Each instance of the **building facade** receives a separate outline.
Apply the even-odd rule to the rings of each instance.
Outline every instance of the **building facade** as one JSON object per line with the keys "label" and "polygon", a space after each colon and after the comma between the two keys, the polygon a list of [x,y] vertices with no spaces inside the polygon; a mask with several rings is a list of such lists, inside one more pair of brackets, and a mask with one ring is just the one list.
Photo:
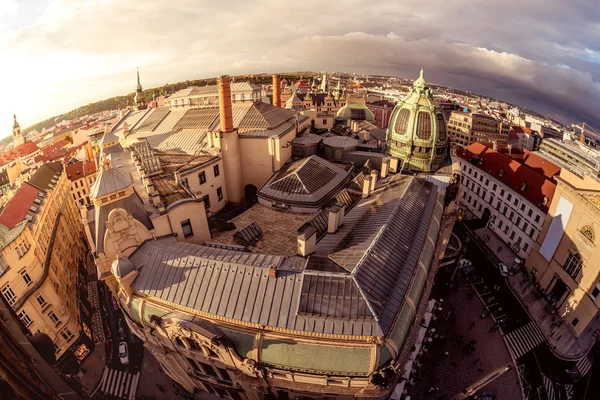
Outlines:
{"label": "building facade", "polygon": [[460,204],[468,210],[476,217],[485,220],[489,230],[493,232],[520,257],[525,259],[530,255],[541,232],[556,188],[554,178],[561,170],[555,165],[531,153],[527,153],[524,161],[518,162],[510,157],[481,144],[477,143],[457,150],[462,172]]}
{"label": "building facade", "polygon": [[507,144],[510,125],[494,117],[479,113],[466,113],[458,111],[453,111],[448,122],[448,133],[450,136],[450,140],[459,145],[466,146],[477,142],[490,144],[495,142],[499,145],[505,145]]}
{"label": "building facade", "polygon": [[96,165],[94,161],[80,161],[65,167],[67,177],[71,183],[71,195],[74,202],[79,206],[87,206],[91,204],[91,201],[89,197],[91,188],[95,181],[97,170]]}
{"label": "building facade", "polygon": [[588,175],[595,177],[600,176],[600,153],[597,149],[590,148],[578,141],[568,140],[564,141],[550,138],[544,138],[540,145],[540,152],[545,156],[571,170],[572,172],[581,176]]}
{"label": "building facade", "polygon": [[366,103],[367,107],[373,112],[374,116],[374,124],[380,128],[385,130],[388,126],[395,104],[390,102],[386,100],[377,100],[377,101]]}
{"label": "building facade", "polygon": [[557,179],[558,185],[544,227],[535,244],[535,248],[526,263],[527,269],[536,276],[537,280],[560,315],[571,329],[575,337],[594,334],[600,326],[598,319],[600,304],[600,253],[597,243],[598,237],[596,232],[600,223],[600,199],[597,194],[600,189],[600,184],[596,179],[586,176],[582,178],[564,169]]}
{"label": "building facade", "polygon": [[70,197],[70,182],[63,170],[62,163],[43,164],[33,175],[29,181],[22,184],[0,215],[0,231],[2,242],[0,289],[3,296],[30,332],[40,332],[50,336],[58,359],[69,349],[74,346],[73,352],[84,358],[87,346],[81,342],[82,326],[78,297],[78,267],[84,259],[85,252],[78,212]]}

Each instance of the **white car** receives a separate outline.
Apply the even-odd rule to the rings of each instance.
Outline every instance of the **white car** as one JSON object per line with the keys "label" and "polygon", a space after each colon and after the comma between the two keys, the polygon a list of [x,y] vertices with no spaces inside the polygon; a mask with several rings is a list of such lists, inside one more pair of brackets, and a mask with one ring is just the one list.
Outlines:
{"label": "white car", "polygon": [[508,268],[505,264],[501,263],[498,266],[500,273],[503,277],[504,277],[508,276],[509,270],[508,272]]}
{"label": "white car", "polygon": [[125,365],[129,364],[128,351],[128,346],[126,342],[120,342],[119,345],[119,356],[120,362],[124,365]]}

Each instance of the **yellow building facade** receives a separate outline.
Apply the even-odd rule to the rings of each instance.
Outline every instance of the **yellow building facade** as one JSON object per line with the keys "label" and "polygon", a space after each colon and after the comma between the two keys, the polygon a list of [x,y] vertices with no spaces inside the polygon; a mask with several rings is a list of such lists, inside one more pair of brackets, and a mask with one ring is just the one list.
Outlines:
{"label": "yellow building facade", "polygon": [[534,274],[545,293],[550,296],[550,302],[554,303],[558,311],[577,338],[585,334],[593,334],[598,327],[597,317],[600,306],[600,245],[599,241],[600,227],[600,182],[588,177],[581,178],[562,168],[560,176],[556,177],[558,184],[546,221],[534,249],[526,263],[528,270]]}
{"label": "yellow building facade", "polygon": [[57,358],[73,345],[80,336],[82,332],[77,291],[78,275],[78,265],[84,258],[85,250],[81,235],[81,226],[74,203],[70,201],[70,183],[65,174],[61,163],[50,163],[41,166],[28,182],[24,183],[0,215],[0,232],[2,239],[2,254],[0,284],[1,293],[31,333],[39,331],[48,335],[53,341]]}

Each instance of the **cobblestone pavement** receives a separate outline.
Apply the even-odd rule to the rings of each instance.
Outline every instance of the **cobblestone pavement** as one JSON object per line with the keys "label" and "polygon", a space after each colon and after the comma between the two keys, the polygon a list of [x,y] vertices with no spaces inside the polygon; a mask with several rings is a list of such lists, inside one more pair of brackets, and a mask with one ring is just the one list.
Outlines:
{"label": "cobblestone pavement", "polygon": [[[434,334],[449,335],[444,339],[434,339],[421,358],[421,364],[408,387],[408,393],[411,399],[463,399],[467,397],[461,391],[480,382],[485,382],[496,374],[501,374],[483,387],[481,391],[495,394],[498,400],[506,400],[520,399],[522,396],[517,374],[514,369],[504,372],[505,367],[512,364],[509,352],[499,331],[489,332],[494,323],[490,317],[480,318],[484,306],[476,296],[469,300],[467,286],[464,282],[458,291],[453,292],[447,297],[439,317],[431,325],[435,330]],[[472,340],[476,341],[475,350],[470,355],[462,351],[463,344]],[[449,310],[454,312],[448,320],[443,320]],[[433,392],[429,392],[431,388],[439,388]],[[463,280],[459,273],[456,278]]]}

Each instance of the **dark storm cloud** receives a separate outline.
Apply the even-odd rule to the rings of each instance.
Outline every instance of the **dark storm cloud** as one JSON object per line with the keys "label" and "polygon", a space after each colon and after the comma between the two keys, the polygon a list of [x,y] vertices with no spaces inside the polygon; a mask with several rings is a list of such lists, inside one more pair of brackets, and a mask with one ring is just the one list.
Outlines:
{"label": "dark storm cloud", "polygon": [[[600,127],[600,119],[596,111],[600,95],[600,10],[589,1],[506,0],[502,2],[478,0],[389,1],[377,2],[350,0],[344,2],[232,1],[219,2],[177,1],[91,1],[59,0],[51,3],[44,16],[35,26],[17,33],[4,48],[12,55],[48,65],[52,72],[32,83],[43,90],[56,91],[51,82],[59,84],[65,100],[51,105],[58,112],[80,104],[132,90],[132,72],[139,64],[145,86],[224,73],[242,73],[303,70],[335,70],[414,77],[421,66],[426,67],[426,78],[437,83],[478,92],[528,107],[552,116],[574,121],[585,120]],[[54,54],[65,54],[85,72],[59,77],[61,59]],[[84,78],[88,87],[83,92],[78,82]]]}

